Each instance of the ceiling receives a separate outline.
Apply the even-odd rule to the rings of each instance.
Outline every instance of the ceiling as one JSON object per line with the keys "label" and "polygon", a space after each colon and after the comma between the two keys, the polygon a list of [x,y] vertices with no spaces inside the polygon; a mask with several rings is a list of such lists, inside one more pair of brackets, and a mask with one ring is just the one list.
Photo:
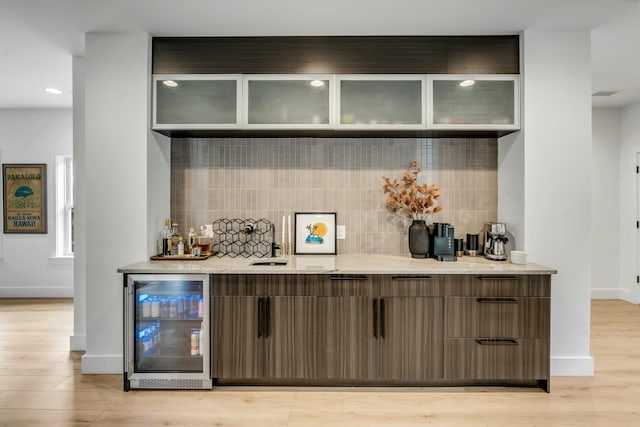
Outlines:
{"label": "ceiling", "polygon": [[[593,97],[594,105],[617,107],[640,102],[640,6],[639,0],[331,0],[316,2],[306,0],[87,0],[0,0],[0,108],[70,108],[72,101],[72,56],[84,54],[84,32],[143,31],[152,35],[249,36],[310,35],[459,35],[516,34],[523,30],[592,30],[592,53],[593,91],[621,91],[609,97]],[[63,91],[63,95],[52,95],[43,91],[47,87],[56,87]]]}

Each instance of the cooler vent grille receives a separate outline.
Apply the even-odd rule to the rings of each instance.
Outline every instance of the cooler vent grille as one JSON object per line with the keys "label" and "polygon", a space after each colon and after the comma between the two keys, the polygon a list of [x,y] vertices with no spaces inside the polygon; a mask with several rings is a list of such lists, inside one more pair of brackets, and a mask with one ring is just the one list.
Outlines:
{"label": "cooler vent grille", "polygon": [[210,381],[193,379],[139,379],[136,384],[132,381],[131,385],[133,388],[154,389],[211,389],[211,385]]}

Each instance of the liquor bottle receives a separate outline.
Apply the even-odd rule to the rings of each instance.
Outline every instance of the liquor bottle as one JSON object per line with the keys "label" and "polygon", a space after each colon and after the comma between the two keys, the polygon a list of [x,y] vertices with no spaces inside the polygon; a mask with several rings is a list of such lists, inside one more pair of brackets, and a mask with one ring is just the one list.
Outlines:
{"label": "liquor bottle", "polygon": [[196,234],[193,228],[190,228],[190,230],[188,234],[187,247],[188,253],[192,253],[192,250],[196,243]]}
{"label": "liquor bottle", "polygon": [[200,225],[200,233],[197,237],[197,243],[202,249],[202,253],[204,254],[206,252],[210,252],[211,248],[210,243],[211,243],[211,239],[207,236],[204,225]]}
{"label": "liquor bottle", "polygon": [[179,236],[178,244],[177,249],[177,254],[180,255],[184,255],[185,253],[185,247],[182,236]]}
{"label": "liquor bottle", "polygon": [[178,231],[178,223],[173,221],[172,225],[171,238],[171,254],[173,255],[177,255],[178,253],[178,243],[181,237]]}
{"label": "liquor bottle", "polygon": [[171,231],[169,227],[170,220],[169,219],[165,219],[165,227],[161,234],[162,238],[162,254],[166,256],[170,254],[170,250],[169,241],[171,235]]}

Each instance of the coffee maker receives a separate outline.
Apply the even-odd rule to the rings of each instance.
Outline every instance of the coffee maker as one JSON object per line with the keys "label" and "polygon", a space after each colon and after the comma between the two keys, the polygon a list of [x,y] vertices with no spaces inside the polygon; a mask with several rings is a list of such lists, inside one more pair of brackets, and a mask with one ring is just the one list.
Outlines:
{"label": "coffee maker", "polygon": [[454,241],[454,228],[451,224],[445,223],[434,223],[433,233],[431,236],[431,243],[430,248],[432,257],[440,261],[456,261]]}
{"label": "coffee maker", "polygon": [[486,258],[491,260],[504,261],[507,259],[507,253],[506,246],[509,240],[507,234],[506,225],[503,223],[485,223],[485,234],[484,253]]}

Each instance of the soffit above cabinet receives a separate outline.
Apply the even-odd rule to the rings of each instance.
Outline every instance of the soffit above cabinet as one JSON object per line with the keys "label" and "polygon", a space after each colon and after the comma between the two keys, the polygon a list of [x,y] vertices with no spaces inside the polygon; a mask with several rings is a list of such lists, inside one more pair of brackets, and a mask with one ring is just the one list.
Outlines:
{"label": "soffit above cabinet", "polygon": [[288,73],[371,74],[379,73],[390,74],[519,74],[519,37],[515,35],[502,36],[349,36],[225,37],[154,37],[152,43],[153,59],[152,74],[275,74]]}

